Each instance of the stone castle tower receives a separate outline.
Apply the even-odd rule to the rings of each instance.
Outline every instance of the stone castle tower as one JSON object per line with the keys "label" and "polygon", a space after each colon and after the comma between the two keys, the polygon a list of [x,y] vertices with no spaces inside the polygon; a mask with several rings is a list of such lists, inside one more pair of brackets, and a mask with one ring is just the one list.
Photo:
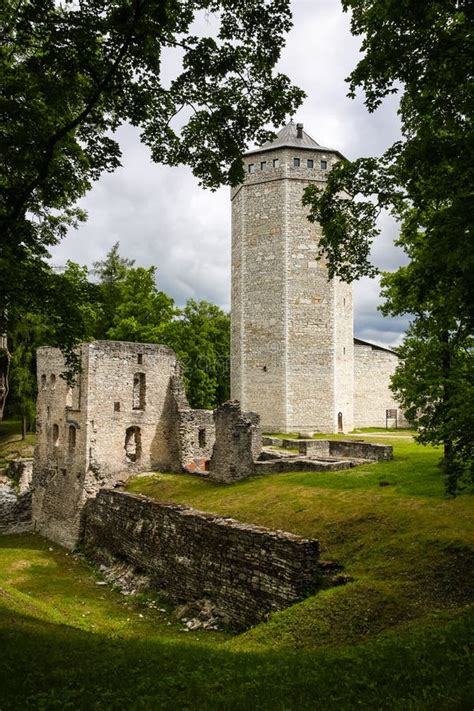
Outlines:
{"label": "stone castle tower", "polygon": [[307,210],[301,204],[304,189],[312,183],[323,186],[329,170],[342,156],[338,151],[320,146],[303,129],[302,124],[289,123],[274,140],[244,155],[245,178],[242,184],[232,190],[232,329],[231,362],[232,397],[241,401],[243,409],[259,412],[264,431],[292,432],[317,431],[327,432],[348,431],[353,428],[354,356],[352,287],[337,280],[329,281],[325,262],[316,260],[321,227],[307,220]]}

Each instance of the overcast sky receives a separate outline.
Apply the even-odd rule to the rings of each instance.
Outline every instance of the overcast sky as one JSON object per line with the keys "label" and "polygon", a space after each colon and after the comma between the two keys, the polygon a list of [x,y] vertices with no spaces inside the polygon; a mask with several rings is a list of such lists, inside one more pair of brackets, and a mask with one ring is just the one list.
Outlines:
{"label": "overcast sky", "polygon": [[[137,266],[157,265],[158,269],[158,287],[170,294],[180,306],[190,297],[209,300],[228,310],[230,306],[230,200],[227,186],[215,192],[203,190],[187,167],[171,168],[152,163],[147,148],[141,145],[138,130],[124,125],[117,134],[123,154],[122,167],[113,174],[105,174],[81,203],[89,215],[88,222],[73,231],[52,252],[53,264],[62,265],[69,259],[91,266],[94,261],[102,259],[113,244],[119,240],[121,255],[135,259]],[[381,154],[399,135],[396,98],[389,100],[374,114],[367,113],[361,98],[353,100],[346,98],[347,86],[344,80],[358,61],[360,40],[350,35],[348,15],[343,13],[338,0],[293,0],[294,27],[290,33],[278,68],[306,92],[307,98],[294,119],[303,123],[306,131],[320,144],[336,148],[349,158]],[[404,319],[385,319],[377,311],[379,287],[377,280],[364,280],[354,285],[355,333],[361,338],[389,345],[399,343],[407,324]],[[373,259],[381,269],[393,269],[404,260],[392,243],[398,229],[388,216],[382,220],[382,234],[374,249]]]}

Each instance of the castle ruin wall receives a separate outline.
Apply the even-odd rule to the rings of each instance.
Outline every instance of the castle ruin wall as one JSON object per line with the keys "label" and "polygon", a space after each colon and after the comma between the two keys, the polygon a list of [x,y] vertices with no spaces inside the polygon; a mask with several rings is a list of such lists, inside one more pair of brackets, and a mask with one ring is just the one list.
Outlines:
{"label": "castle ruin wall", "polygon": [[103,490],[85,507],[84,540],[85,550],[98,561],[107,563],[114,559],[124,561],[150,577],[152,587],[163,591],[175,602],[210,599],[232,626],[239,629],[264,620],[270,612],[284,608],[316,592],[321,585],[322,575],[319,566],[319,544],[317,540],[304,539],[292,534],[241,523],[230,518],[224,518],[183,506],[161,503],[145,497],[112,490]]}

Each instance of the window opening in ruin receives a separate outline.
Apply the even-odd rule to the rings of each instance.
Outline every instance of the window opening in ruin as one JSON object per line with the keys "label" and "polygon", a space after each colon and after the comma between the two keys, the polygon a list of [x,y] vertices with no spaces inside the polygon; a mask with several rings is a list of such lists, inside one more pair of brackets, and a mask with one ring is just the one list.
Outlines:
{"label": "window opening in ruin", "polygon": [[294,157],[293,162],[294,167],[300,167],[300,160],[299,158],[295,158]]}
{"label": "window opening in ruin", "polygon": [[56,378],[55,374],[51,374],[50,379],[50,384],[52,389],[54,389],[56,385]]}
{"label": "window opening in ruin", "polygon": [[198,439],[199,447],[202,448],[206,447],[206,431],[204,428],[200,428],[198,432]]}
{"label": "window opening in ruin", "polygon": [[275,159],[273,159],[273,166],[274,168],[278,168],[279,166],[279,159],[277,158]]}
{"label": "window opening in ruin", "polygon": [[146,381],[144,373],[135,373],[133,379],[133,403],[132,408],[135,410],[145,410],[146,392]]}
{"label": "window opening in ruin", "polygon": [[255,171],[255,164],[249,164],[248,169],[249,173],[254,173]]}
{"label": "window opening in ruin", "polygon": [[308,159],[307,162],[307,168],[312,169],[314,166],[314,161],[312,159]]}
{"label": "window opening in ruin", "polygon": [[72,388],[70,387],[69,386],[67,391],[66,398],[66,407],[72,409]]}
{"label": "window opening in ruin", "polygon": [[55,425],[54,423],[52,432],[53,434],[53,442],[54,446],[58,446],[59,442],[59,427],[56,423]]}
{"label": "window opening in ruin", "polygon": [[326,170],[327,168],[327,161],[323,160],[321,160],[320,165],[321,170]]}
{"label": "window opening in ruin", "polygon": [[119,412],[120,410],[120,402],[114,402],[114,412]]}
{"label": "window opening in ruin", "polygon": [[61,472],[63,476],[66,476],[67,472],[68,471],[64,468],[60,470],[62,471]]}
{"label": "window opening in ruin", "polygon": [[42,389],[46,389],[47,381],[46,375],[44,374],[42,375],[41,376],[41,385]]}
{"label": "window opening in ruin", "polygon": [[261,170],[265,170],[266,168],[267,162],[265,161],[261,161],[260,166]]}
{"label": "window opening in ruin", "polygon": [[74,449],[76,445],[76,428],[73,424],[69,426],[68,435],[68,443],[69,449]]}
{"label": "window opening in ruin", "polygon": [[143,365],[143,354],[138,354],[137,357],[137,363],[141,365],[142,363]]}
{"label": "window opening in ruin", "polygon": [[342,412],[338,412],[338,433],[343,433],[343,416]]}
{"label": "window opening in ruin", "polygon": [[47,417],[49,420],[50,414],[50,406],[47,406],[46,411]]}
{"label": "window opening in ruin", "polygon": [[141,432],[139,427],[133,426],[126,429],[125,443],[124,447],[126,456],[129,461],[135,462],[139,460],[141,456]]}
{"label": "window opening in ruin", "polygon": [[267,367],[265,364],[262,368],[263,372],[267,372]]}

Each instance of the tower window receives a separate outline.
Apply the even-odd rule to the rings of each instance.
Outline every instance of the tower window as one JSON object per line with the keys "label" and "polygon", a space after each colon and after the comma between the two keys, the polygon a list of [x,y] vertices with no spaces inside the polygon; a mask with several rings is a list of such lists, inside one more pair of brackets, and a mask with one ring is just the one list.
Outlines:
{"label": "tower window", "polygon": [[146,384],[145,373],[135,373],[133,379],[133,403],[132,408],[135,410],[145,410],[146,394]]}
{"label": "tower window", "polygon": [[321,160],[320,162],[320,166],[321,170],[326,170],[327,168],[327,161],[325,160]]}
{"label": "tower window", "polygon": [[260,166],[261,170],[265,170],[267,165],[267,162],[265,161],[261,161]]}
{"label": "tower window", "polygon": [[70,425],[69,427],[68,434],[68,443],[69,449],[74,449],[76,445],[76,429],[74,425]]}
{"label": "tower window", "polygon": [[52,389],[55,389],[56,385],[56,378],[55,374],[51,374],[50,379],[50,385]]}
{"label": "tower window", "polygon": [[275,159],[273,159],[273,166],[274,168],[278,168],[279,166],[279,159],[277,158]]}
{"label": "tower window", "polygon": [[203,449],[206,445],[206,430],[203,428],[198,430],[198,439],[199,447]]}
{"label": "tower window", "polygon": [[293,166],[296,167],[300,167],[300,159],[298,158],[294,158],[293,161]]}
{"label": "tower window", "polygon": [[141,365],[142,363],[143,365],[143,353],[142,355],[141,353],[137,355],[137,363]]}
{"label": "tower window", "polygon": [[119,402],[114,402],[114,412],[120,412],[120,402],[118,401]]}
{"label": "tower window", "polygon": [[255,164],[249,164],[248,169],[249,173],[254,173],[255,171]]}
{"label": "tower window", "polygon": [[312,159],[308,159],[307,162],[307,168],[310,169],[314,168],[314,161]]}
{"label": "tower window", "polygon": [[41,377],[41,385],[42,389],[46,389],[47,381],[46,375],[44,374],[42,374]]}
{"label": "tower window", "polygon": [[59,427],[57,424],[53,424],[52,434],[53,436],[53,442],[54,446],[58,446],[59,442]]}

